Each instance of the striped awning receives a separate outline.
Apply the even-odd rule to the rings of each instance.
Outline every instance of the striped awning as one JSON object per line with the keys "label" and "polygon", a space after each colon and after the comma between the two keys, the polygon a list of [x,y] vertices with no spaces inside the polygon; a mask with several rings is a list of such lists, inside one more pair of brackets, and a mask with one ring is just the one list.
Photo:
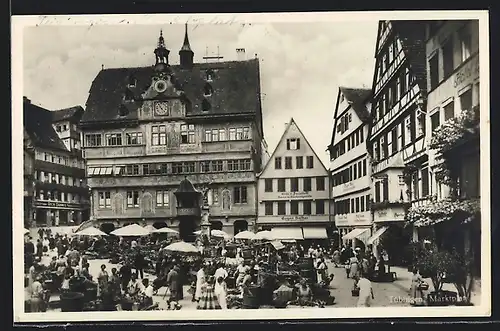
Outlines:
{"label": "striped awning", "polygon": [[367,243],[368,245],[372,245],[378,238],[386,232],[388,228],[387,226],[384,226],[380,228],[368,239]]}
{"label": "striped awning", "polygon": [[344,240],[351,240],[367,234],[366,232],[370,230],[369,228],[355,228],[355,229],[348,233],[341,238]]}

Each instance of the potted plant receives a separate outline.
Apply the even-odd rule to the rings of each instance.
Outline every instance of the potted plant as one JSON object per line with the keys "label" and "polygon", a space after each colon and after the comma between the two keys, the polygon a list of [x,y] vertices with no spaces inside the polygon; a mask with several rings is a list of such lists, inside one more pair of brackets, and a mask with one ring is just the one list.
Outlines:
{"label": "potted plant", "polygon": [[447,291],[442,289],[446,279],[446,276],[452,274],[455,267],[455,255],[445,250],[439,251],[435,249],[430,250],[427,250],[422,254],[420,264],[421,272],[430,278],[432,282],[434,290],[428,293],[427,298],[427,305],[432,306],[446,306],[457,303],[458,299],[457,292]]}

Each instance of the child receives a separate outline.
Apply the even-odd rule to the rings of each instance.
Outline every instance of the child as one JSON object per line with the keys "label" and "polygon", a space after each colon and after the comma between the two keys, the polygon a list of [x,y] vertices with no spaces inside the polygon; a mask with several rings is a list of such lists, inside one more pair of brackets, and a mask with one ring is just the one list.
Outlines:
{"label": "child", "polygon": [[360,273],[360,275],[354,277],[357,281],[356,285],[359,289],[359,296],[357,306],[360,307],[370,307],[371,303],[371,300],[375,298],[374,297],[372,286],[370,281],[366,278],[364,273]]}

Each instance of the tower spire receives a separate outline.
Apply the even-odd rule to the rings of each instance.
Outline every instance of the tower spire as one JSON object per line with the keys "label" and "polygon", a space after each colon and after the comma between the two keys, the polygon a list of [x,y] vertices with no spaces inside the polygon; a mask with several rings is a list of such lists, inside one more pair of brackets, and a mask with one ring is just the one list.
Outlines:
{"label": "tower spire", "polygon": [[180,60],[180,66],[187,69],[192,67],[193,65],[193,61],[194,53],[191,48],[189,41],[188,32],[188,27],[186,22],[185,25],[185,32],[184,41],[182,46],[179,52]]}
{"label": "tower spire", "polygon": [[168,60],[169,50],[167,49],[165,45],[165,41],[163,35],[162,30],[160,30],[160,35],[158,39],[158,42],[157,47],[154,51],[154,53],[156,57],[156,65],[167,65],[168,67]]}

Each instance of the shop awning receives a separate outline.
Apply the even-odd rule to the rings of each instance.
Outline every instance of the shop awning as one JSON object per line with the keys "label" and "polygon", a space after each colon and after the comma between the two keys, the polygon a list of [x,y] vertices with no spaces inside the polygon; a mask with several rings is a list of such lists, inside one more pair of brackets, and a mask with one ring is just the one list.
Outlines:
{"label": "shop awning", "polygon": [[327,233],[326,228],[316,227],[312,227],[310,228],[303,228],[303,235],[304,239],[327,239],[328,237]]}
{"label": "shop awning", "polygon": [[279,241],[272,241],[271,244],[276,250],[280,250],[282,249],[286,247]]}
{"label": "shop awning", "polygon": [[380,228],[374,233],[374,235],[369,238],[367,242],[368,245],[372,245],[380,236],[386,232],[388,228],[387,226],[384,226]]}
{"label": "shop awning", "polygon": [[275,240],[282,240],[291,239],[300,240],[304,239],[302,231],[302,228],[298,227],[297,228],[291,227],[286,227],[282,228],[273,228],[271,231],[272,238]]}
{"label": "shop awning", "polygon": [[351,240],[359,237],[362,235],[366,234],[367,231],[369,231],[369,228],[356,228],[342,237],[343,240]]}

